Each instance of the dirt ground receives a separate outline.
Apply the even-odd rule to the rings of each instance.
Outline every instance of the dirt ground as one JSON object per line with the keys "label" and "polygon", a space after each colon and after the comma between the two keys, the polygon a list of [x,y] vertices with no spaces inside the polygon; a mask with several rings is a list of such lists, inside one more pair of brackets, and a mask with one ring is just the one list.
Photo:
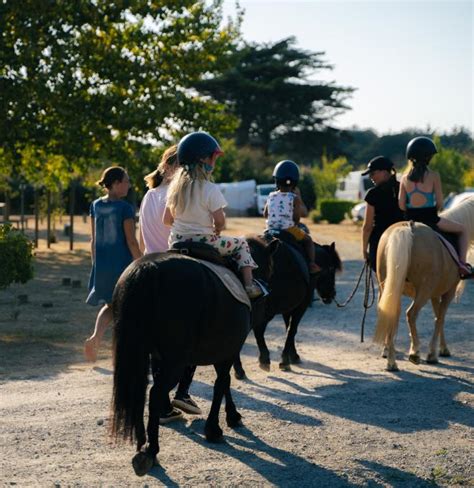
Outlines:
{"label": "dirt ground", "polygon": [[[92,365],[82,361],[82,343],[92,329],[97,309],[85,305],[90,259],[88,248],[88,225],[78,218],[75,229],[79,231],[75,251],[69,253],[66,238],[58,234],[60,242],[47,251],[43,239],[36,254],[36,277],[25,285],[16,285],[0,293],[0,479],[3,486],[76,487],[215,486],[350,487],[355,486],[388,487],[474,486],[474,391],[474,328],[474,283],[469,283],[460,304],[452,304],[447,317],[446,336],[452,355],[436,365],[413,365],[407,361],[408,337],[406,325],[401,324],[397,340],[400,373],[384,372],[385,361],[371,341],[375,320],[374,308],[368,312],[365,343],[360,343],[363,291],[359,290],[350,306],[342,309],[316,301],[305,315],[297,337],[297,346],[304,363],[282,373],[277,366],[284,341],[284,324],[279,316],[270,324],[266,336],[273,360],[270,374],[257,368],[255,338],[250,334],[241,356],[249,379],[243,382],[233,381],[234,400],[243,417],[243,427],[231,431],[220,417],[225,439],[221,444],[207,444],[203,433],[205,417],[193,416],[160,429],[160,464],[143,478],[136,477],[130,463],[134,448],[130,445],[112,445],[107,436],[112,380],[109,334],[101,350],[98,362]],[[340,225],[310,225],[313,237],[322,244],[334,241],[344,261],[344,271],[338,278],[337,288],[340,301],[347,297],[354,286],[362,265],[359,247],[360,228],[347,221]],[[190,392],[205,412],[209,410],[214,376],[212,366],[198,369]],[[262,231],[263,219],[229,219],[227,234],[236,235]],[[432,312],[427,306],[418,320],[423,355],[432,332]],[[80,281],[80,287],[62,286],[63,277]],[[27,303],[20,304],[18,296],[28,294]]]}

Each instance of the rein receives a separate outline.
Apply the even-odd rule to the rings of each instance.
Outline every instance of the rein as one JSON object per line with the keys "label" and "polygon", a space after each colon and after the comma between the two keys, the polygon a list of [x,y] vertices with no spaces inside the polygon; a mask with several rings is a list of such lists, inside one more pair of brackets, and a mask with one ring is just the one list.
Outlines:
{"label": "rein", "polygon": [[336,304],[338,308],[343,308],[347,306],[353,298],[361,282],[363,276],[365,271],[365,286],[363,306],[364,306],[364,312],[361,324],[361,342],[364,342],[364,333],[367,310],[373,306],[375,299],[375,289],[373,275],[372,270],[367,260],[363,266],[359,276],[358,280],[354,289],[346,300],[341,304],[335,299]]}

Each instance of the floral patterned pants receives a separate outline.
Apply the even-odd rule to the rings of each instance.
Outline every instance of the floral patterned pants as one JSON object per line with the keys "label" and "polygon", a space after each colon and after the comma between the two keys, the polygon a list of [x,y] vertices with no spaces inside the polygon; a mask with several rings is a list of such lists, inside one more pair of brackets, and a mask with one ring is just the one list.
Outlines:
{"label": "floral patterned pants", "polygon": [[230,256],[237,262],[239,269],[243,267],[250,267],[254,269],[258,267],[251,255],[249,247],[247,242],[244,238],[203,234],[182,235],[171,232],[169,239],[170,248],[174,243],[185,242],[198,242],[208,244],[215,248],[221,256]]}

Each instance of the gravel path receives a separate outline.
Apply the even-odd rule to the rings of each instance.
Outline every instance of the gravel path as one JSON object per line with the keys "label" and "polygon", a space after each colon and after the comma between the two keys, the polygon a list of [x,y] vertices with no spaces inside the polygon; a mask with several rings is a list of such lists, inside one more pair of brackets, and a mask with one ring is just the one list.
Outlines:
{"label": "gravel path", "polygon": [[[270,374],[261,371],[256,364],[256,344],[251,334],[241,355],[250,380],[233,383],[235,401],[243,416],[244,426],[236,430],[229,429],[221,416],[225,441],[216,445],[207,444],[203,437],[204,418],[187,416],[186,420],[160,428],[160,465],[142,479],[134,475],[130,462],[134,448],[129,445],[112,445],[106,435],[113,368],[107,355],[92,367],[78,360],[77,352],[43,341],[39,347],[30,350],[28,344],[8,344],[7,323],[0,321],[2,355],[0,394],[0,481],[5,486],[116,486],[216,486],[348,487],[352,486],[397,487],[474,486],[473,455],[474,394],[473,321],[474,283],[469,283],[461,303],[452,305],[447,317],[446,336],[453,357],[442,358],[439,365],[413,365],[406,360],[408,337],[406,326],[401,322],[397,343],[400,372],[396,374],[384,372],[385,361],[371,341],[375,320],[375,310],[369,311],[366,327],[366,342],[360,343],[359,330],[362,313],[362,291],[358,292],[351,305],[343,310],[317,301],[304,317],[297,338],[297,346],[304,363],[289,372],[279,372],[278,363],[284,340],[283,321],[278,317],[270,325],[266,335],[273,360]],[[338,280],[338,297],[343,300],[352,289],[362,264],[358,259],[358,245],[339,246],[346,268]],[[213,368],[198,368],[191,392],[205,412],[209,409],[212,392]],[[428,307],[420,313],[419,326],[422,351],[425,356],[432,329],[432,313]],[[83,261],[77,262],[83,277],[87,274],[87,256],[82,256]],[[49,260],[44,257],[44,272],[56,273]],[[4,293],[3,308],[9,295]]]}

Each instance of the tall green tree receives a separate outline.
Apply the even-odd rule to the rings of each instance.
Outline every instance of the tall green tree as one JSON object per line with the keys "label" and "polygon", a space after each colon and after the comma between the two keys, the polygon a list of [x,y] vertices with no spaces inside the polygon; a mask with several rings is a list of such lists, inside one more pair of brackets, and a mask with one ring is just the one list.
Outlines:
{"label": "tall green tree", "polygon": [[222,23],[221,1],[189,0],[129,1],[85,0],[80,2],[35,0],[23,2],[4,0],[0,4],[0,147],[4,152],[4,158],[21,163],[22,152],[40,151],[49,158],[63,158],[66,166],[54,165],[62,171],[84,172],[93,161],[113,161],[140,166],[146,161],[153,141],[170,139],[181,131],[202,127],[219,135],[230,131],[235,127],[233,119],[224,116],[221,105],[196,91],[197,81],[221,73],[228,65],[228,60],[238,35],[238,23]]}
{"label": "tall green tree", "polygon": [[[324,60],[324,52],[310,52],[295,47],[296,39],[291,37],[272,44],[247,44],[238,50],[231,68],[222,75],[202,82],[199,87],[217,100],[226,104],[230,113],[235,114],[241,122],[236,132],[236,139],[239,146],[251,144],[263,148],[265,153],[274,152],[297,154],[314,155],[314,138],[326,132],[325,137],[329,136],[328,127],[336,114],[349,108],[344,102],[352,92],[352,88],[338,86],[334,83],[325,83],[313,80],[314,75],[333,67]],[[318,137],[322,145],[324,137]]]}

